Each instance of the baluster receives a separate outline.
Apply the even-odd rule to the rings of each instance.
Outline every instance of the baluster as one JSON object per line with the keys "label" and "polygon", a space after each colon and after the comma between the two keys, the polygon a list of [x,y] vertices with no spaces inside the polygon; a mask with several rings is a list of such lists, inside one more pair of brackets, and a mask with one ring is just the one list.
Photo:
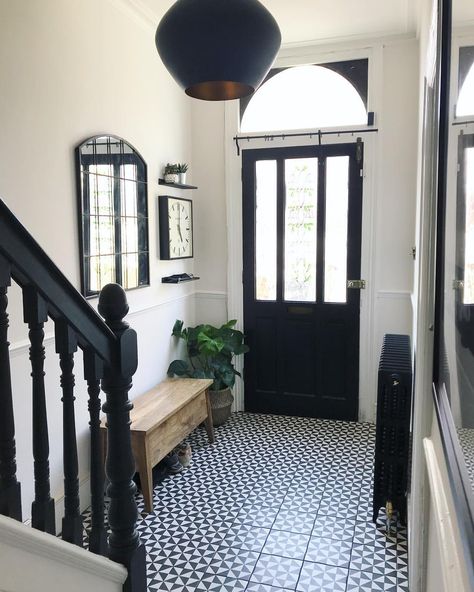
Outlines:
{"label": "baluster", "polygon": [[55,519],[54,500],[50,497],[49,446],[47,416],[44,381],[44,367],[45,351],[43,345],[44,333],[43,328],[47,318],[47,305],[32,286],[23,287],[23,299],[24,319],[29,328],[31,372],[32,380],[32,423],[35,490],[35,499],[32,504],[32,526],[38,529],[55,535]]}
{"label": "baluster", "polygon": [[103,376],[103,364],[99,357],[90,350],[85,350],[84,355],[84,376],[88,386],[89,401],[88,405],[90,417],[91,448],[90,453],[91,513],[91,529],[89,539],[89,550],[97,554],[104,555],[108,554],[107,536],[104,524],[104,453],[100,430],[100,380]]}
{"label": "baluster", "polygon": [[7,291],[10,284],[10,264],[0,256],[0,514],[22,521],[20,485],[16,477],[16,456],[14,419],[12,395],[9,352],[8,331],[9,326],[7,308],[8,304]]}
{"label": "baluster", "polygon": [[109,540],[109,555],[111,559],[125,565],[128,570],[128,577],[124,585],[125,592],[145,592],[146,588],[145,546],[141,543],[136,527],[138,513],[135,499],[136,487],[132,480],[135,470],[135,464],[131,446],[130,427],[130,411],[133,406],[127,397],[132,384],[131,378],[137,367],[137,333],[122,320],[129,310],[124,290],[118,284],[109,284],[101,290],[99,301],[99,311],[117,338],[116,356],[113,365],[104,369],[102,388],[106,395],[106,401],[103,408],[107,415],[107,448],[106,473],[110,482],[107,491],[110,501],[108,517],[111,533]]}
{"label": "baluster", "polygon": [[75,399],[74,394],[75,379],[73,371],[74,365],[74,354],[77,350],[77,337],[74,331],[62,319],[55,322],[55,337],[56,351],[59,355],[61,372],[60,384],[62,389],[63,415],[63,459],[64,481],[64,501],[65,511],[62,523],[62,539],[82,547],[83,541],[83,521],[80,513],[77,446],[74,403]]}

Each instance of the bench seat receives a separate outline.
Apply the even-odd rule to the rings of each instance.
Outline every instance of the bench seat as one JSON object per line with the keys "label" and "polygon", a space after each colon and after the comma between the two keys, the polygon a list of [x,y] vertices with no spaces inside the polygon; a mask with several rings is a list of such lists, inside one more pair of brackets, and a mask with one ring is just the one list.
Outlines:
{"label": "bench seat", "polygon": [[[208,391],[213,381],[209,379],[173,378],[166,380],[133,400],[133,408],[130,413],[131,423],[130,427],[132,447],[137,471],[139,472],[146,512],[153,512],[153,484],[152,469],[161,460],[200,424],[204,421],[210,443],[214,442],[214,433]],[[101,427],[105,451],[106,433],[105,416],[101,422]]]}

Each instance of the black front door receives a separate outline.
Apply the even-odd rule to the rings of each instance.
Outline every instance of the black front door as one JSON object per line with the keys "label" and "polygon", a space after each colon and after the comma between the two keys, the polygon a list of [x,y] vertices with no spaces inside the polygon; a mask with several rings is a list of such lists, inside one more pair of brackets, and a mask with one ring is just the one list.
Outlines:
{"label": "black front door", "polygon": [[340,419],[356,420],[358,412],[360,291],[356,282],[353,290],[348,286],[348,280],[360,280],[362,200],[362,142],[348,144],[252,150],[243,151],[243,234],[244,328],[250,348],[245,360],[245,406],[248,411]]}

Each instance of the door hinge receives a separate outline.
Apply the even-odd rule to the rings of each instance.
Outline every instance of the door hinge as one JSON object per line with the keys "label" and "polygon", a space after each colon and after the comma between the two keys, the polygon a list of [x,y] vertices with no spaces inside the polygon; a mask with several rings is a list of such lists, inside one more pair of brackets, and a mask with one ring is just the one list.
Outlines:
{"label": "door hinge", "polygon": [[347,280],[347,288],[352,289],[364,289],[366,288],[366,284],[365,280],[361,279],[357,280]]}

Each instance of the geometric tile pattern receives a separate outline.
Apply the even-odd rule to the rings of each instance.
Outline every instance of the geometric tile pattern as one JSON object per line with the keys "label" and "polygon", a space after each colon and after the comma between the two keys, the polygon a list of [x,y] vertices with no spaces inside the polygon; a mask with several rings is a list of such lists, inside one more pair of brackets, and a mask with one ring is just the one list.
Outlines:
{"label": "geometric tile pattern", "polygon": [[474,429],[470,428],[457,428],[457,433],[459,441],[462,451],[464,455],[465,464],[472,488],[474,493]]}
{"label": "geometric tile pattern", "polygon": [[[192,447],[192,461],[189,467],[177,475],[168,477],[154,488],[154,513],[145,514],[142,495],[136,494],[140,517],[138,529],[147,551],[148,590],[152,591],[195,592],[207,591],[226,592],[408,592],[408,562],[406,531],[401,525],[387,537],[382,509],[376,526],[371,521],[372,486],[375,428],[372,424],[243,413],[234,413],[226,425],[216,428],[216,443],[209,446],[205,430],[197,428],[188,439]],[[84,524],[90,528],[90,516],[86,514]]]}

